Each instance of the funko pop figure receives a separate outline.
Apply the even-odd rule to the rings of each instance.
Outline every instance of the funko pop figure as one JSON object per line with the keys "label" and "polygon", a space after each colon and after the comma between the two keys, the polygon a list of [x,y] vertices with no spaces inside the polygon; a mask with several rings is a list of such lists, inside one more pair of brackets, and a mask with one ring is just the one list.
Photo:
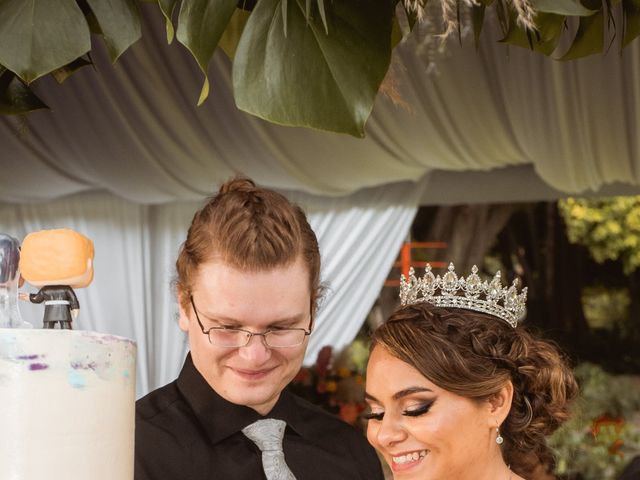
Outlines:
{"label": "funko pop figure", "polygon": [[73,289],[87,287],[93,279],[93,270],[94,248],[91,240],[78,232],[68,229],[42,230],[28,234],[23,241],[20,262],[21,274],[29,284],[40,289],[36,294],[21,294],[20,298],[36,303],[44,303],[45,307],[43,322],[43,328],[53,329],[58,325],[62,329],[71,329],[73,320],[79,315],[79,304]]}

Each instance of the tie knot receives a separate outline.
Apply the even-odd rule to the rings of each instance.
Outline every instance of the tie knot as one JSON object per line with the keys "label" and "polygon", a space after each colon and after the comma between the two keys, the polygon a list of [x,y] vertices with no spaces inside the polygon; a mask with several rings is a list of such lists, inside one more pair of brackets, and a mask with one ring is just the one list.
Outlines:
{"label": "tie knot", "polygon": [[262,452],[269,451],[282,451],[282,441],[286,425],[286,421],[275,419],[261,419],[249,425],[242,430],[243,434],[255,443]]}

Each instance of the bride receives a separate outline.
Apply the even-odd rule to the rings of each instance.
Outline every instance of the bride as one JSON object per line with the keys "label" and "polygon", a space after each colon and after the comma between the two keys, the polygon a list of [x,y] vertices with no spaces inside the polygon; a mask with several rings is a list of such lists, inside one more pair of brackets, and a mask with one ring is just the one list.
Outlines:
{"label": "bride", "polygon": [[401,284],[401,299],[405,305],[394,313],[389,320],[374,332],[366,382],[366,399],[369,406],[367,434],[368,440],[385,458],[396,480],[530,480],[535,468],[553,469],[554,459],[544,440],[568,418],[568,404],[577,394],[577,385],[571,371],[555,346],[532,335],[516,324],[524,312],[526,291],[518,293],[515,286],[503,288],[498,274],[491,283],[479,282],[476,267],[467,279],[458,278],[451,265],[443,278],[433,276],[428,266],[426,276],[417,280],[413,275]]}

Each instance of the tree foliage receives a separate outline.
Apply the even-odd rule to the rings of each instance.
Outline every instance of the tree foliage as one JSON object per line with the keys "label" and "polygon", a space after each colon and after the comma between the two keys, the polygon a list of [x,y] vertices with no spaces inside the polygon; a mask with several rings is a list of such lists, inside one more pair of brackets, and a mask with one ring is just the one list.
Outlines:
{"label": "tree foliage", "polygon": [[[168,43],[176,39],[188,49],[204,75],[198,105],[209,96],[208,66],[217,47],[221,46],[233,59],[233,79],[236,104],[240,109],[278,124],[308,127],[362,136],[381,84],[389,67],[392,49],[415,27],[426,10],[426,0],[343,0],[332,2],[320,0],[146,0],[156,4],[164,15]],[[60,82],[81,67],[90,64],[91,35],[102,38],[113,62],[141,37],[141,19],[138,0],[0,0],[0,114],[24,113],[46,107],[31,89],[31,82],[50,74]],[[462,13],[469,12],[478,42],[484,22],[486,8],[495,9],[503,42],[524,47],[565,61],[600,52],[619,31],[621,49],[640,34],[640,0],[478,0],[440,0],[443,31],[448,34],[459,32]],[[565,52],[557,53],[557,45],[570,44]],[[566,36],[571,37],[568,42],[559,42]],[[612,21],[617,14],[621,22]]]}
{"label": "tree foliage", "polygon": [[559,208],[565,220],[568,236],[571,242],[586,246],[595,260],[600,263],[610,260],[621,260],[623,264],[625,273],[630,274],[640,268],[640,195],[630,197],[618,197],[591,199],[568,198],[559,202]]}

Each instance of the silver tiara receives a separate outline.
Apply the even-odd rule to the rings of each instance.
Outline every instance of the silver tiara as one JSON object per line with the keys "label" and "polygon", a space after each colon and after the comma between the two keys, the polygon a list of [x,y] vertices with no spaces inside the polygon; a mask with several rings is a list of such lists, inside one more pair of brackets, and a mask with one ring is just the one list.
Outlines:
{"label": "silver tiara", "polygon": [[504,320],[515,328],[519,320],[523,318],[525,313],[527,292],[526,286],[518,293],[519,280],[515,279],[510,287],[503,286],[499,270],[490,282],[480,280],[477,266],[472,266],[472,273],[465,278],[456,274],[454,264],[450,263],[447,271],[442,277],[433,275],[431,265],[427,264],[422,278],[416,278],[414,268],[410,268],[408,281],[403,274],[400,280],[400,301],[403,306],[423,302],[427,302],[436,306],[462,308],[489,314]]}

